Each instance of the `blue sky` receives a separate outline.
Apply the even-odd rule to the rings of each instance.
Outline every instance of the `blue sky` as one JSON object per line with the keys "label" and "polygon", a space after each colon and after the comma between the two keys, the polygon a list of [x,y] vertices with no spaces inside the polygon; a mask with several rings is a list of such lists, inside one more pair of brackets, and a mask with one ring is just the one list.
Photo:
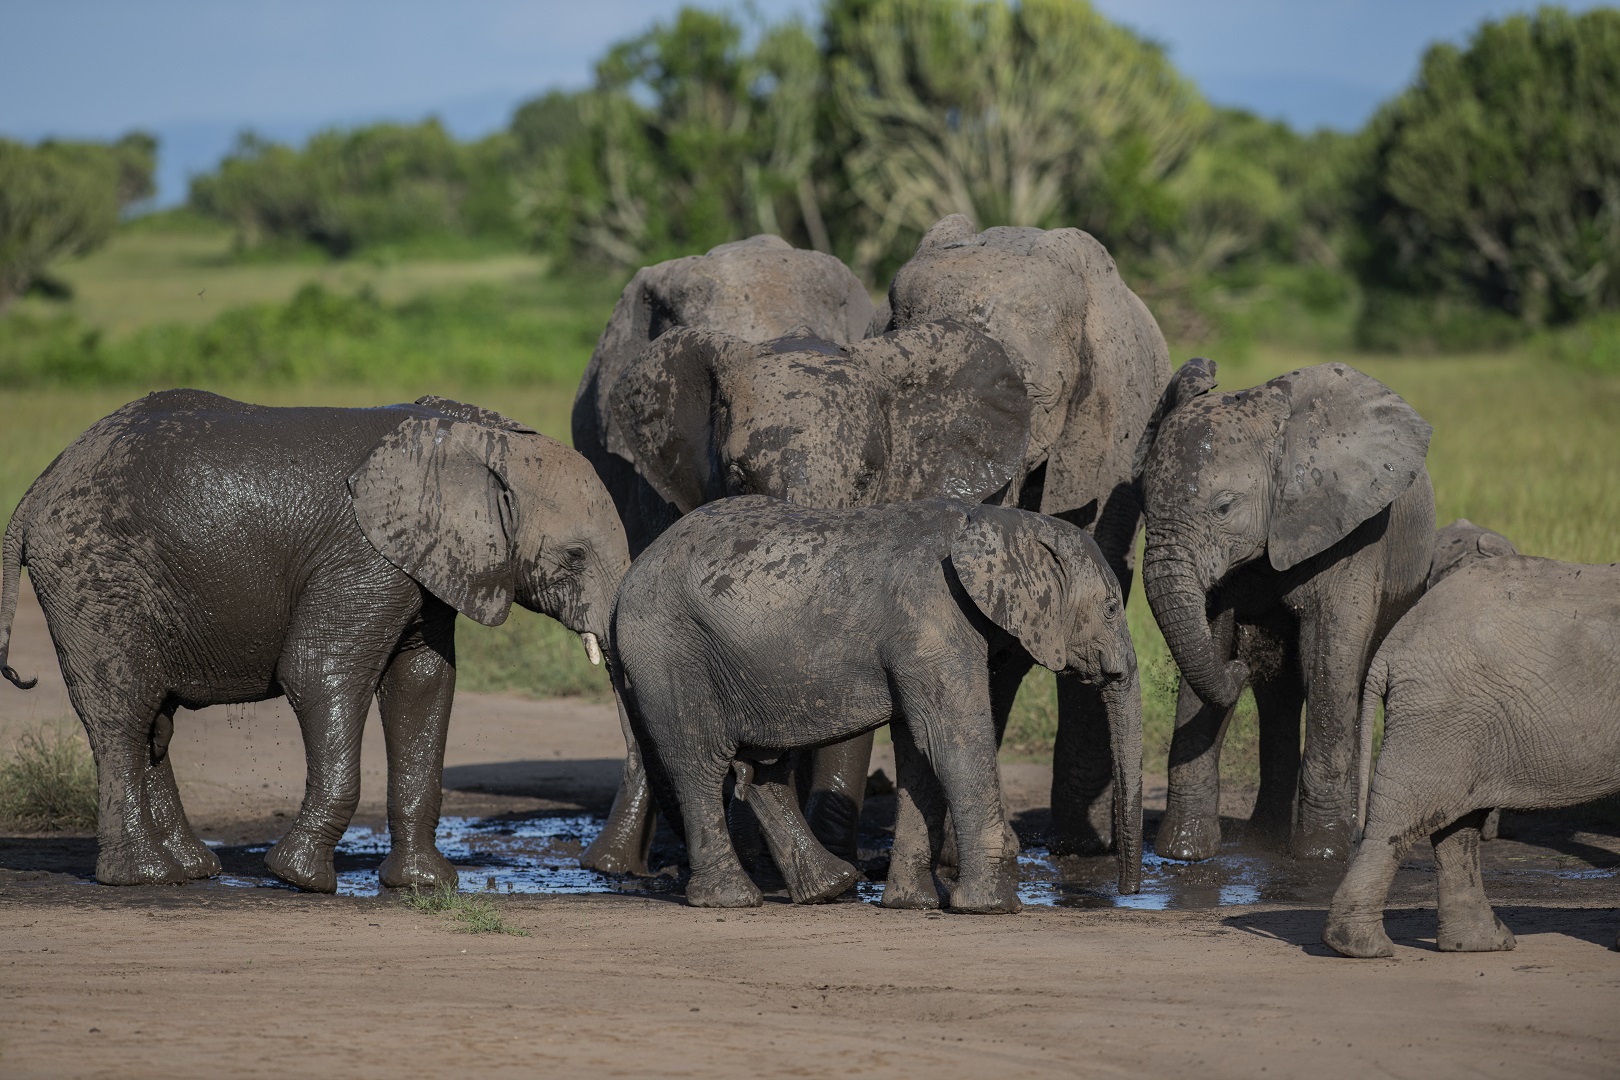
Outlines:
{"label": "blue sky", "polygon": [[[0,0],[0,135],[31,140],[47,136],[108,137],[137,126],[158,133],[164,148],[159,177],[161,203],[183,199],[187,174],[212,167],[244,126],[276,138],[298,140],[323,126],[438,114],[461,136],[480,136],[503,125],[515,104],[547,87],[582,87],[605,47],[675,13],[680,0],[463,0],[458,4],[417,0],[285,0],[252,4],[237,0]],[[1354,128],[1412,77],[1425,46],[1437,40],[1464,41],[1481,20],[1532,8],[1532,4],[1487,0],[1094,0],[1101,11],[1166,45],[1173,60],[1211,99],[1287,120],[1296,126]],[[814,19],[816,0],[754,0],[753,8],[767,19],[798,13]],[[737,9],[730,0],[698,5]]]}

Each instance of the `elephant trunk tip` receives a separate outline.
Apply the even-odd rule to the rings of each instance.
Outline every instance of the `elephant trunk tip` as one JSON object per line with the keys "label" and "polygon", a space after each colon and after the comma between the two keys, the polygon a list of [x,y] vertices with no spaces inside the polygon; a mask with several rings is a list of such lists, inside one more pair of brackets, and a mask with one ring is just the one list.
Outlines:
{"label": "elephant trunk tip", "polygon": [[24,679],[11,666],[0,666],[0,673],[18,688],[24,690],[31,690],[38,684],[38,677]]}

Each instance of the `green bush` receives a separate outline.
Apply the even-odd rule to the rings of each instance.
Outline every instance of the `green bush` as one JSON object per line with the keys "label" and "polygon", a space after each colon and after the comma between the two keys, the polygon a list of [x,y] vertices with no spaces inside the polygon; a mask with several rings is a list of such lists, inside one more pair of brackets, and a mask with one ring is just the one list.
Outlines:
{"label": "green bush", "polygon": [[578,379],[617,295],[617,281],[594,278],[551,279],[506,286],[482,284],[387,305],[367,290],[344,294],[310,282],[285,304],[258,304],[227,310],[203,325],[158,324],[120,340],[108,340],[67,315],[0,319],[0,385],[171,385],[249,381],[265,383],[398,381],[438,377],[461,384],[572,383]]}
{"label": "green bush", "polygon": [[[1358,263],[1367,286],[1409,296],[1444,297],[1479,308],[1506,312],[1532,327],[1571,321],[1620,306],[1620,11],[1601,7],[1579,15],[1547,6],[1534,13],[1483,24],[1466,49],[1439,44],[1427,51],[1415,84],[1383,109],[1369,127],[1367,173],[1357,211],[1366,241]],[[1372,305],[1367,317],[1381,318],[1381,306]]]}
{"label": "green bush", "polygon": [[506,624],[497,628],[484,627],[468,619],[457,620],[458,659],[457,687],[473,691],[514,693],[535,698],[578,696],[595,701],[612,701],[612,690],[604,668],[590,665],[579,637],[551,619],[514,606]]}
{"label": "green bush", "polygon": [[1556,361],[1605,373],[1620,373],[1620,313],[1612,313],[1542,335],[1536,343],[1539,352]]}
{"label": "green bush", "polygon": [[23,733],[14,744],[12,759],[0,765],[0,823],[33,831],[93,831],[97,825],[98,799],[96,768],[83,739],[61,730],[41,729]]}

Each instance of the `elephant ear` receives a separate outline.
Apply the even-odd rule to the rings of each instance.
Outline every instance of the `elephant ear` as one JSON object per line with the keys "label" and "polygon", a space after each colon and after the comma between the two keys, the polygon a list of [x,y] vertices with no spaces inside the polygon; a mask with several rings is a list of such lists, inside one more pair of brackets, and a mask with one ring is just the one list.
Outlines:
{"label": "elephant ear", "polygon": [[963,244],[977,235],[977,230],[972,220],[965,215],[958,213],[946,216],[930,227],[919,243],[917,250],[918,254],[950,246]]}
{"label": "elephant ear", "polygon": [[1164,417],[1194,398],[1208,392],[1216,386],[1217,364],[1212,360],[1201,357],[1190,358],[1175,372],[1166,386],[1138,442],[1133,458],[1132,475],[1139,477]]}
{"label": "elephant ear", "polygon": [[490,627],[504,623],[513,600],[517,574],[517,511],[505,478],[509,431],[442,417],[410,417],[382,439],[348,481],[356,519],[370,543],[389,561],[457,611]]}
{"label": "elephant ear", "polygon": [[1432,429],[1414,409],[1385,385],[1343,364],[1331,363],[1298,370],[1265,384],[1281,392],[1289,410],[1282,430],[1268,539],[1269,560],[1275,569],[1286,570],[1332,546],[1403,493],[1422,472]]}
{"label": "elephant ear", "polygon": [[669,330],[646,348],[640,358],[619,377],[609,392],[609,409],[614,425],[626,443],[637,469],[661,497],[686,514],[709,500],[714,483],[711,450],[716,369],[737,349],[749,347],[742,340],[723,333],[682,327]]}
{"label": "elephant ear", "polygon": [[851,351],[874,365],[889,387],[890,440],[885,468],[884,500],[895,501],[942,495],[975,504],[1002,488],[1023,469],[1030,431],[1031,403],[1022,379],[1000,342],[972,326],[952,320],[940,320],[893,332],[849,346]]}
{"label": "elephant ear", "polygon": [[967,523],[951,544],[951,563],[966,592],[987,618],[1016,637],[1039,664],[1058,672],[1067,666],[1068,636],[1071,620],[1067,598],[1070,591],[1070,568],[1060,554],[1056,531],[1063,523],[1024,511],[991,505],[977,505],[969,512]]}

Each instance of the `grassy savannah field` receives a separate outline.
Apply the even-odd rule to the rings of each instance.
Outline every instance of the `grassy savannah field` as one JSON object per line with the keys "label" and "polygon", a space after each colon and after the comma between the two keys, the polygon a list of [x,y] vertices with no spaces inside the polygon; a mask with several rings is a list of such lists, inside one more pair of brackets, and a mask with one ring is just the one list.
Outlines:
{"label": "grassy savannah field", "polygon": [[[617,294],[619,282],[584,282],[546,273],[541,259],[510,253],[461,258],[379,259],[346,263],[239,261],[224,230],[194,227],[166,233],[149,227],[128,229],[100,252],[61,268],[74,296],[65,303],[28,299],[17,313],[36,320],[70,318],[99,332],[104,347],[115,352],[134,340],[159,348],[162,334],[204,333],[254,304],[271,318],[313,281],[338,298],[365,292],[374,299],[377,323],[332,328],[332,348],[351,359],[336,378],[296,365],[260,379],[202,377],[189,382],[230,396],[267,404],[376,405],[437,393],[494,407],[566,441],[574,385]],[[1400,358],[1291,351],[1261,345],[1220,363],[1221,386],[1248,387],[1297,366],[1330,360],[1347,361],[1403,394],[1435,427],[1429,458],[1440,524],[1460,515],[1503,532],[1524,552],[1586,563],[1620,558],[1620,378],[1552,361],[1530,348],[1499,354]],[[87,425],[129,399],[175,382],[142,378],[138,372],[116,385],[28,383],[3,388],[5,421],[0,428],[0,520],[4,522],[34,476]],[[540,697],[576,694],[602,699],[608,691],[601,673],[587,665],[575,638],[544,618],[520,611],[501,629],[461,622],[461,686]],[[1138,588],[1128,612],[1144,676],[1146,765],[1151,773],[1165,771],[1175,693],[1176,671]],[[1038,669],[1023,688],[1005,749],[1009,757],[1044,757],[1056,726],[1052,676]],[[1235,721],[1222,769],[1232,780],[1253,782],[1253,707],[1245,704]],[[393,366],[386,355],[395,321],[420,319],[397,338],[416,358]],[[1171,349],[1177,363],[1200,351],[1194,344]],[[525,367],[523,350],[532,346],[546,354]],[[435,336],[440,321],[456,324],[456,332]]]}

